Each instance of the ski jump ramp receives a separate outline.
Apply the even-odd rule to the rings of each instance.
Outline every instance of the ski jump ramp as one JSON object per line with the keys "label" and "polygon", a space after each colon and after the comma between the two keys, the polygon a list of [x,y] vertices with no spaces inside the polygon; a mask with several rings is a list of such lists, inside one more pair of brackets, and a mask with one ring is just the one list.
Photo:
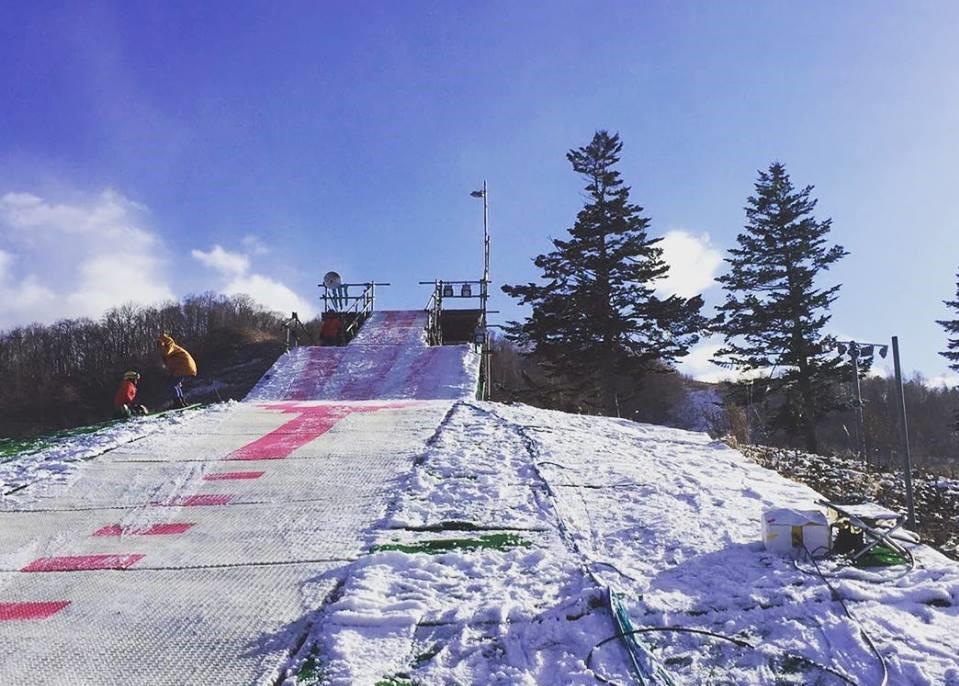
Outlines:
{"label": "ski jump ramp", "polygon": [[377,312],[348,347],[300,348],[283,355],[243,402],[223,412],[202,414],[171,432],[156,433],[116,448],[84,466],[78,478],[57,492],[0,499],[0,682],[7,684],[273,684],[281,677],[284,663],[306,634],[313,614],[344,575],[350,562],[366,552],[368,534],[384,515],[393,490],[421,454],[455,400],[475,395],[480,360],[467,346],[427,347],[423,337],[423,312]]}
{"label": "ski jump ramp", "polygon": [[431,400],[471,397],[475,395],[478,379],[478,356],[468,354],[468,346],[427,346],[425,340],[426,313],[417,311],[386,311],[374,313],[349,345],[342,347],[307,347],[294,349],[282,357],[249,394],[247,401],[270,400],[334,400],[338,401],[402,399]]}

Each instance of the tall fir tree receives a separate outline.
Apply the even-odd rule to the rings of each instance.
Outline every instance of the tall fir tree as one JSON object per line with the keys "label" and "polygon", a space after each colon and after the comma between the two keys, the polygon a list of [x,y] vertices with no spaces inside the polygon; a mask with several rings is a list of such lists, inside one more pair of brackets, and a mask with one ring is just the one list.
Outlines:
{"label": "tall fir tree", "polygon": [[[957,272],[956,300],[944,301],[947,306],[956,312],[957,318],[950,320],[936,320],[943,327],[949,337],[947,340],[947,349],[939,353],[950,361],[949,368],[955,371],[959,372],[959,272]],[[955,416],[954,427],[956,431],[959,431],[959,409],[957,409]]]}
{"label": "tall fir tree", "polygon": [[956,312],[957,319],[949,320],[937,320],[937,323],[941,325],[949,336],[947,343],[947,350],[939,353],[950,361],[950,369],[959,372],[959,272],[957,272],[957,276],[956,299],[951,301],[944,301],[945,304]]}
{"label": "tall fir tree", "polygon": [[630,202],[630,188],[624,185],[617,168],[622,147],[619,135],[598,130],[588,145],[568,152],[567,159],[586,182],[587,204],[580,210],[567,240],[553,239],[554,251],[534,258],[545,284],[505,285],[502,290],[533,310],[525,322],[509,322],[508,335],[537,357],[546,368],[569,384],[572,390],[608,415],[618,414],[619,401],[625,400],[652,366],[685,356],[706,322],[701,318],[702,298],[656,297],[654,283],[667,275],[669,267],[662,258],[661,239],[648,237],[649,219],[641,215],[642,208]]}
{"label": "tall fir tree", "polygon": [[822,330],[830,319],[829,307],[838,298],[839,284],[821,290],[815,286],[817,276],[848,253],[839,245],[828,246],[826,237],[831,227],[831,219],[817,221],[812,214],[818,201],[811,197],[812,185],[796,191],[782,163],[772,163],[767,171],[760,171],[754,195],[749,197],[745,208],[747,223],[725,261],[730,265],[729,272],[718,278],[727,294],[713,322],[713,329],[724,336],[724,345],[713,358],[718,365],[741,371],[768,370],[770,390],[783,390],[786,399],[775,419],[777,426],[802,435],[807,451],[817,452],[816,419],[835,407],[831,399],[832,382],[839,380],[845,367],[838,357],[826,354]]}

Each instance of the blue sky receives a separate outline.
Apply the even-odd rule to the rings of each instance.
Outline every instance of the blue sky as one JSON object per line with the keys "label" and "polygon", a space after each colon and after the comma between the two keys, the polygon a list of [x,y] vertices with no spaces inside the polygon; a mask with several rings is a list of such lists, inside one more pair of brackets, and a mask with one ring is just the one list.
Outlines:
{"label": "blue sky", "polygon": [[[620,132],[625,144],[621,172],[659,235],[666,235],[677,290],[702,290],[711,304],[722,294],[710,281],[743,224],[743,207],[759,169],[781,159],[798,185],[815,184],[820,216],[834,218],[833,238],[851,253],[822,283],[844,283],[831,326],[839,336],[878,341],[899,334],[906,366],[933,378],[945,378],[944,333],[933,321],[949,314],[940,301],[954,296],[959,256],[959,219],[953,161],[959,157],[959,5],[950,2],[750,3],[529,2],[235,3],[42,3],[6,6],[0,40],[0,326],[97,313],[127,299],[150,302],[191,292],[245,290],[276,308],[317,308],[321,274],[334,268],[350,280],[390,280],[380,297],[383,308],[421,307],[429,293],[415,282],[436,278],[476,278],[481,270],[482,203],[468,194],[489,179],[494,281],[521,282],[535,277],[530,260],[571,224],[582,201],[581,182],[571,171],[564,152],[588,142],[596,128]],[[709,373],[707,345],[696,352],[686,370]],[[519,313],[500,293],[493,302],[506,319]]]}

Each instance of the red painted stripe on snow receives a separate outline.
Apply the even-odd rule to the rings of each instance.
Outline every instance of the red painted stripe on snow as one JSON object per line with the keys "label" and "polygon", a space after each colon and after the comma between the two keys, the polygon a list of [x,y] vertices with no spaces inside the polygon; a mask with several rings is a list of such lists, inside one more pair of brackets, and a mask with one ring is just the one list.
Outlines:
{"label": "red painted stripe on snow", "polygon": [[388,374],[394,366],[400,354],[402,346],[398,345],[380,346],[361,363],[358,363],[352,378],[339,393],[339,398],[343,400],[374,400],[382,396],[383,384]]}
{"label": "red painted stripe on snow", "polygon": [[436,395],[436,383],[426,383],[427,370],[432,368],[440,358],[441,345],[434,347],[428,347],[420,351],[411,365],[405,383],[407,388],[412,390],[412,398],[425,399]]}
{"label": "red painted stripe on snow", "polygon": [[141,554],[118,555],[114,554],[101,554],[99,555],[69,556],[40,558],[20,570],[24,572],[62,572],[104,570],[117,570],[129,568],[145,556]]}
{"label": "red painted stripe on snow", "polygon": [[400,328],[407,328],[412,326],[420,315],[419,311],[400,311],[397,315],[393,323],[394,326]]}
{"label": "red painted stripe on snow", "polygon": [[137,535],[172,535],[184,533],[195,525],[192,523],[166,523],[164,524],[155,524],[140,532],[137,532]]}
{"label": "red painted stripe on snow", "polygon": [[237,471],[235,472],[222,472],[206,474],[202,479],[208,481],[231,480],[248,480],[260,478],[266,472],[262,471]]}
{"label": "red painted stripe on snow", "polygon": [[71,601],[46,601],[44,602],[20,602],[0,603],[0,621],[36,620],[45,619],[55,614],[69,605]]}
{"label": "red painted stripe on snow", "polygon": [[331,378],[339,367],[344,353],[345,348],[339,347],[318,347],[309,349],[308,358],[303,370],[299,374],[291,386],[287,394],[290,399],[299,401],[319,398]]}
{"label": "red painted stripe on snow", "polygon": [[350,409],[332,406],[321,406],[293,410],[283,409],[284,412],[299,412],[298,416],[271,432],[231,453],[224,459],[233,460],[284,459],[296,450],[317,438],[328,431],[345,416],[350,413]]}
{"label": "red painted stripe on snow", "polygon": [[103,537],[116,536],[143,535],[169,535],[180,534],[185,532],[195,524],[192,523],[165,523],[161,524],[154,524],[148,527],[125,527],[119,524],[108,525],[94,532],[93,536]]}
{"label": "red painted stripe on snow", "polygon": [[306,406],[291,402],[262,405],[267,409],[280,411],[298,416],[269,433],[229,454],[224,460],[262,460],[285,459],[297,449],[311,442],[331,429],[342,419],[350,414],[374,412],[383,409],[402,407],[410,404],[402,402],[362,405],[336,404],[313,406]]}
{"label": "red painted stripe on snow", "polygon": [[197,494],[199,495],[179,496],[168,501],[151,503],[157,506],[181,507],[204,506],[218,506],[228,504],[234,497],[233,495],[217,494]]}

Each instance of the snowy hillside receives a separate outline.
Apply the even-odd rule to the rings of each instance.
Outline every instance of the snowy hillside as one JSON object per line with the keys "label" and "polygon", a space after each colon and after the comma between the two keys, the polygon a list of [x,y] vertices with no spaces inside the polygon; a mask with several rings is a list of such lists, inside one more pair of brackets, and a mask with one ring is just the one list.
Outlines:
{"label": "snowy hillside", "polygon": [[[882,667],[860,636],[859,630],[811,569],[765,552],[759,540],[760,512],[772,506],[811,507],[818,494],[758,466],[704,435],[623,421],[477,403],[459,403],[422,462],[413,469],[372,542],[389,549],[357,560],[336,602],[326,607],[314,631],[317,670],[334,683],[372,683],[388,674],[401,684],[595,684],[600,677],[631,684],[621,647],[614,642],[592,649],[616,632],[604,607],[599,582],[621,592],[638,627],[700,629],[748,641],[754,650],[696,634],[663,631],[648,638],[679,684],[880,684]],[[916,548],[917,569],[898,579],[886,572],[838,571],[833,583],[887,660],[891,684],[959,685],[959,567],[931,549]],[[414,550],[447,538],[481,540],[492,531],[514,535],[504,546],[426,554]]]}
{"label": "snowy hillside", "polygon": [[[314,619],[309,639],[289,666],[287,683],[546,684],[595,684],[598,677],[631,684],[626,659],[618,640],[594,647],[617,632],[604,605],[602,585],[621,592],[635,624],[640,627],[701,629],[750,642],[754,650],[695,634],[664,632],[645,637],[679,684],[881,683],[880,665],[820,579],[803,566],[765,552],[758,541],[760,511],[769,506],[810,506],[817,494],[746,460],[741,454],[701,434],[623,421],[466,401],[454,404],[425,453],[413,463],[377,522],[367,530],[361,545],[371,551],[350,564],[339,589]],[[833,583],[889,663],[890,684],[959,685],[959,616],[959,567],[932,550],[916,548],[917,569],[898,579],[881,572],[841,571]],[[131,423],[57,448],[33,474],[82,473],[95,447],[181,433],[186,426],[171,422],[167,427]],[[233,403],[185,421],[225,421],[243,407]],[[14,461],[0,465],[0,478],[9,484],[23,476],[25,468]],[[4,508],[34,500],[36,493],[29,489],[3,498]],[[42,490],[48,497],[70,482],[54,479]],[[848,676],[847,682],[813,662]]]}
{"label": "snowy hillside", "polygon": [[125,683],[147,685],[197,683],[416,685],[636,683],[637,664],[664,670],[658,684],[959,686],[959,566],[926,546],[913,546],[916,566],[863,570],[821,561],[823,577],[810,564],[767,553],[760,541],[760,514],[771,507],[813,508],[819,494],[760,466],[705,434],[624,421],[473,401],[477,356],[466,347],[425,347],[420,313],[378,313],[346,348],[301,348],[281,358],[244,402],[122,422],[4,458],[0,470],[0,672],[12,683],[103,685],[121,673]]}

